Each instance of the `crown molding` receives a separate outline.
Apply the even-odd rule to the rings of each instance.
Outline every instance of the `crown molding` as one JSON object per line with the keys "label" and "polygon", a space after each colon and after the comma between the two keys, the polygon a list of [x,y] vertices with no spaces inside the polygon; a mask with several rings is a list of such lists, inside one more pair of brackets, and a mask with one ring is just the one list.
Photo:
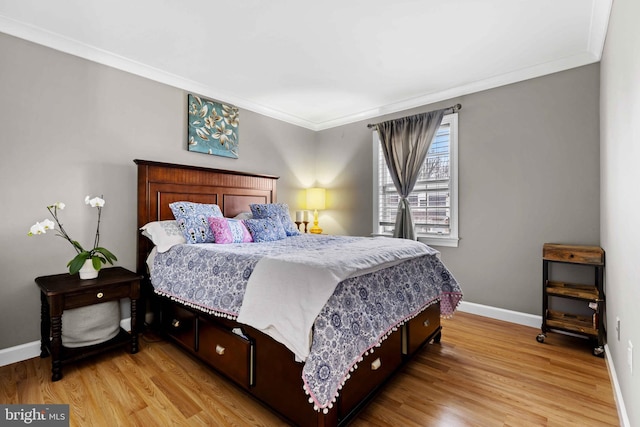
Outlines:
{"label": "crown molding", "polygon": [[313,130],[317,127],[315,123],[293,115],[279,111],[243,98],[200,83],[141,63],[113,53],[43,29],[0,15],[0,32],[94,62],[158,82],[203,96],[226,101],[238,107],[258,113],[269,117]]}
{"label": "crown molding", "polygon": [[550,62],[533,66],[470,83],[464,85],[386,105],[352,115],[342,117],[317,124],[314,130],[323,130],[355,122],[402,111],[486,90],[570,69],[594,63],[600,60],[588,52],[580,54]]}
{"label": "crown molding", "polygon": [[589,30],[589,36],[587,49],[598,61],[601,59],[604,48],[612,6],[613,0],[593,0],[591,18],[591,24]]}
{"label": "crown molding", "polygon": [[554,73],[600,61],[605,41],[612,4],[612,0],[592,0],[592,9],[588,40],[585,52],[572,56],[490,77],[445,90],[419,96],[352,114],[321,122],[314,122],[246,99],[237,95],[190,80],[86,44],[79,41],[0,15],[0,31],[47,47],[187,91],[215,99],[220,99],[247,110],[275,119],[315,131],[319,131],[430,104],[513,83]]}

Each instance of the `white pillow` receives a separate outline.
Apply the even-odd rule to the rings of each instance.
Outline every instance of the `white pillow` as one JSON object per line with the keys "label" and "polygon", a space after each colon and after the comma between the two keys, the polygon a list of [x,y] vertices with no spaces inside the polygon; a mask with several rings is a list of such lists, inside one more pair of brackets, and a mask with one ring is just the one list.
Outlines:
{"label": "white pillow", "polygon": [[244,220],[253,218],[253,214],[250,212],[240,212],[240,213],[236,215],[233,219]]}
{"label": "white pillow", "polygon": [[168,220],[164,221],[155,221],[148,223],[142,227],[140,229],[145,237],[149,238],[157,248],[157,251],[161,253],[168,251],[173,246],[177,244],[185,244],[186,240],[183,233],[180,229],[176,220]]}

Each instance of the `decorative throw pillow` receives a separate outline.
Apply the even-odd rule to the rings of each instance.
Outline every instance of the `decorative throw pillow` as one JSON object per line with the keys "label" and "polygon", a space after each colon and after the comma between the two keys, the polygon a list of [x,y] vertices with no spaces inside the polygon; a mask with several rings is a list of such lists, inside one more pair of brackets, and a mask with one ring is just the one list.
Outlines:
{"label": "decorative throw pillow", "polygon": [[252,242],[253,240],[251,235],[244,224],[241,220],[224,218],[210,217],[208,220],[210,227],[214,235],[215,243],[219,244],[240,243],[245,243]]}
{"label": "decorative throw pillow", "polygon": [[254,218],[258,219],[271,218],[279,218],[287,236],[294,236],[300,234],[295,224],[291,219],[288,205],[283,203],[275,203],[271,204],[251,204],[250,207]]}
{"label": "decorative throw pillow", "polygon": [[251,219],[243,220],[252,237],[254,242],[266,242],[280,240],[286,238],[287,236],[279,218],[266,218],[262,219]]}
{"label": "decorative throw pillow", "polygon": [[224,217],[219,207],[214,204],[202,204],[190,202],[175,202],[168,204],[188,244],[203,243],[214,243],[214,238],[213,233],[209,226],[208,217]]}
{"label": "decorative throw pillow", "polygon": [[164,221],[155,221],[148,223],[142,227],[140,229],[143,235],[151,240],[156,247],[158,252],[162,253],[168,251],[173,246],[177,244],[182,244],[186,243],[186,240],[176,221],[174,220],[168,220]]}

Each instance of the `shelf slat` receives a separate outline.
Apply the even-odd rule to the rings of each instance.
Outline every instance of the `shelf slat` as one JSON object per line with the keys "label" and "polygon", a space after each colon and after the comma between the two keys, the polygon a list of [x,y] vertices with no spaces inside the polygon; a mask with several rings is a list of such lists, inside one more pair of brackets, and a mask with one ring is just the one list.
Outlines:
{"label": "shelf slat", "polygon": [[595,286],[554,281],[547,281],[546,292],[550,295],[564,297],[568,297],[585,300],[594,301],[598,301],[600,298],[598,290]]}
{"label": "shelf slat", "polygon": [[549,328],[554,328],[586,335],[596,337],[598,336],[598,331],[595,326],[593,318],[588,316],[576,315],[574,314],[548,310],[547,314],[546,323]]}

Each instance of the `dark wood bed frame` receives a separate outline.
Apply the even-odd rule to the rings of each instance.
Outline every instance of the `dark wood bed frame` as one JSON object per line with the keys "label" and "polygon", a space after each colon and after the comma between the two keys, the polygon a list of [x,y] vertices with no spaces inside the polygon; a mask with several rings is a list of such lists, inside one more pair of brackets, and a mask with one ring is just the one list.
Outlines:
{"label": "dark wood bed frame", "polygon": [[[441,333],[439,304],[433,304],[389,336],[377,350],[364,358],[340,392],[338,400],[326,414],[314,410],[303,390],[302,371],[303,364],[295,361],[294,356],[287,348],[253,328],[228,319],[217,317],[153,294],[148,278],[146,260],[153,244],[139,233],[138,240],[137,272],[146,276],[143,295],[147,303],[147,309],[154,313],[153,327],[158,327],[162,334],[231,380],[288,421],[297,425],[322,427],[343,425],[349,422],[374,396],[381,386],[428,341],[440,342]],[[174,219],[168,204],[177,201],[187,201],[218,204],[226,218],[248,210],[251,203],[270,203],[276,201],[276,182],[279,177],[139,160],[134,160],[138,167],[138,228],[151,221]],[[245,338],[233,333],[233,328],[242,328]]]}

